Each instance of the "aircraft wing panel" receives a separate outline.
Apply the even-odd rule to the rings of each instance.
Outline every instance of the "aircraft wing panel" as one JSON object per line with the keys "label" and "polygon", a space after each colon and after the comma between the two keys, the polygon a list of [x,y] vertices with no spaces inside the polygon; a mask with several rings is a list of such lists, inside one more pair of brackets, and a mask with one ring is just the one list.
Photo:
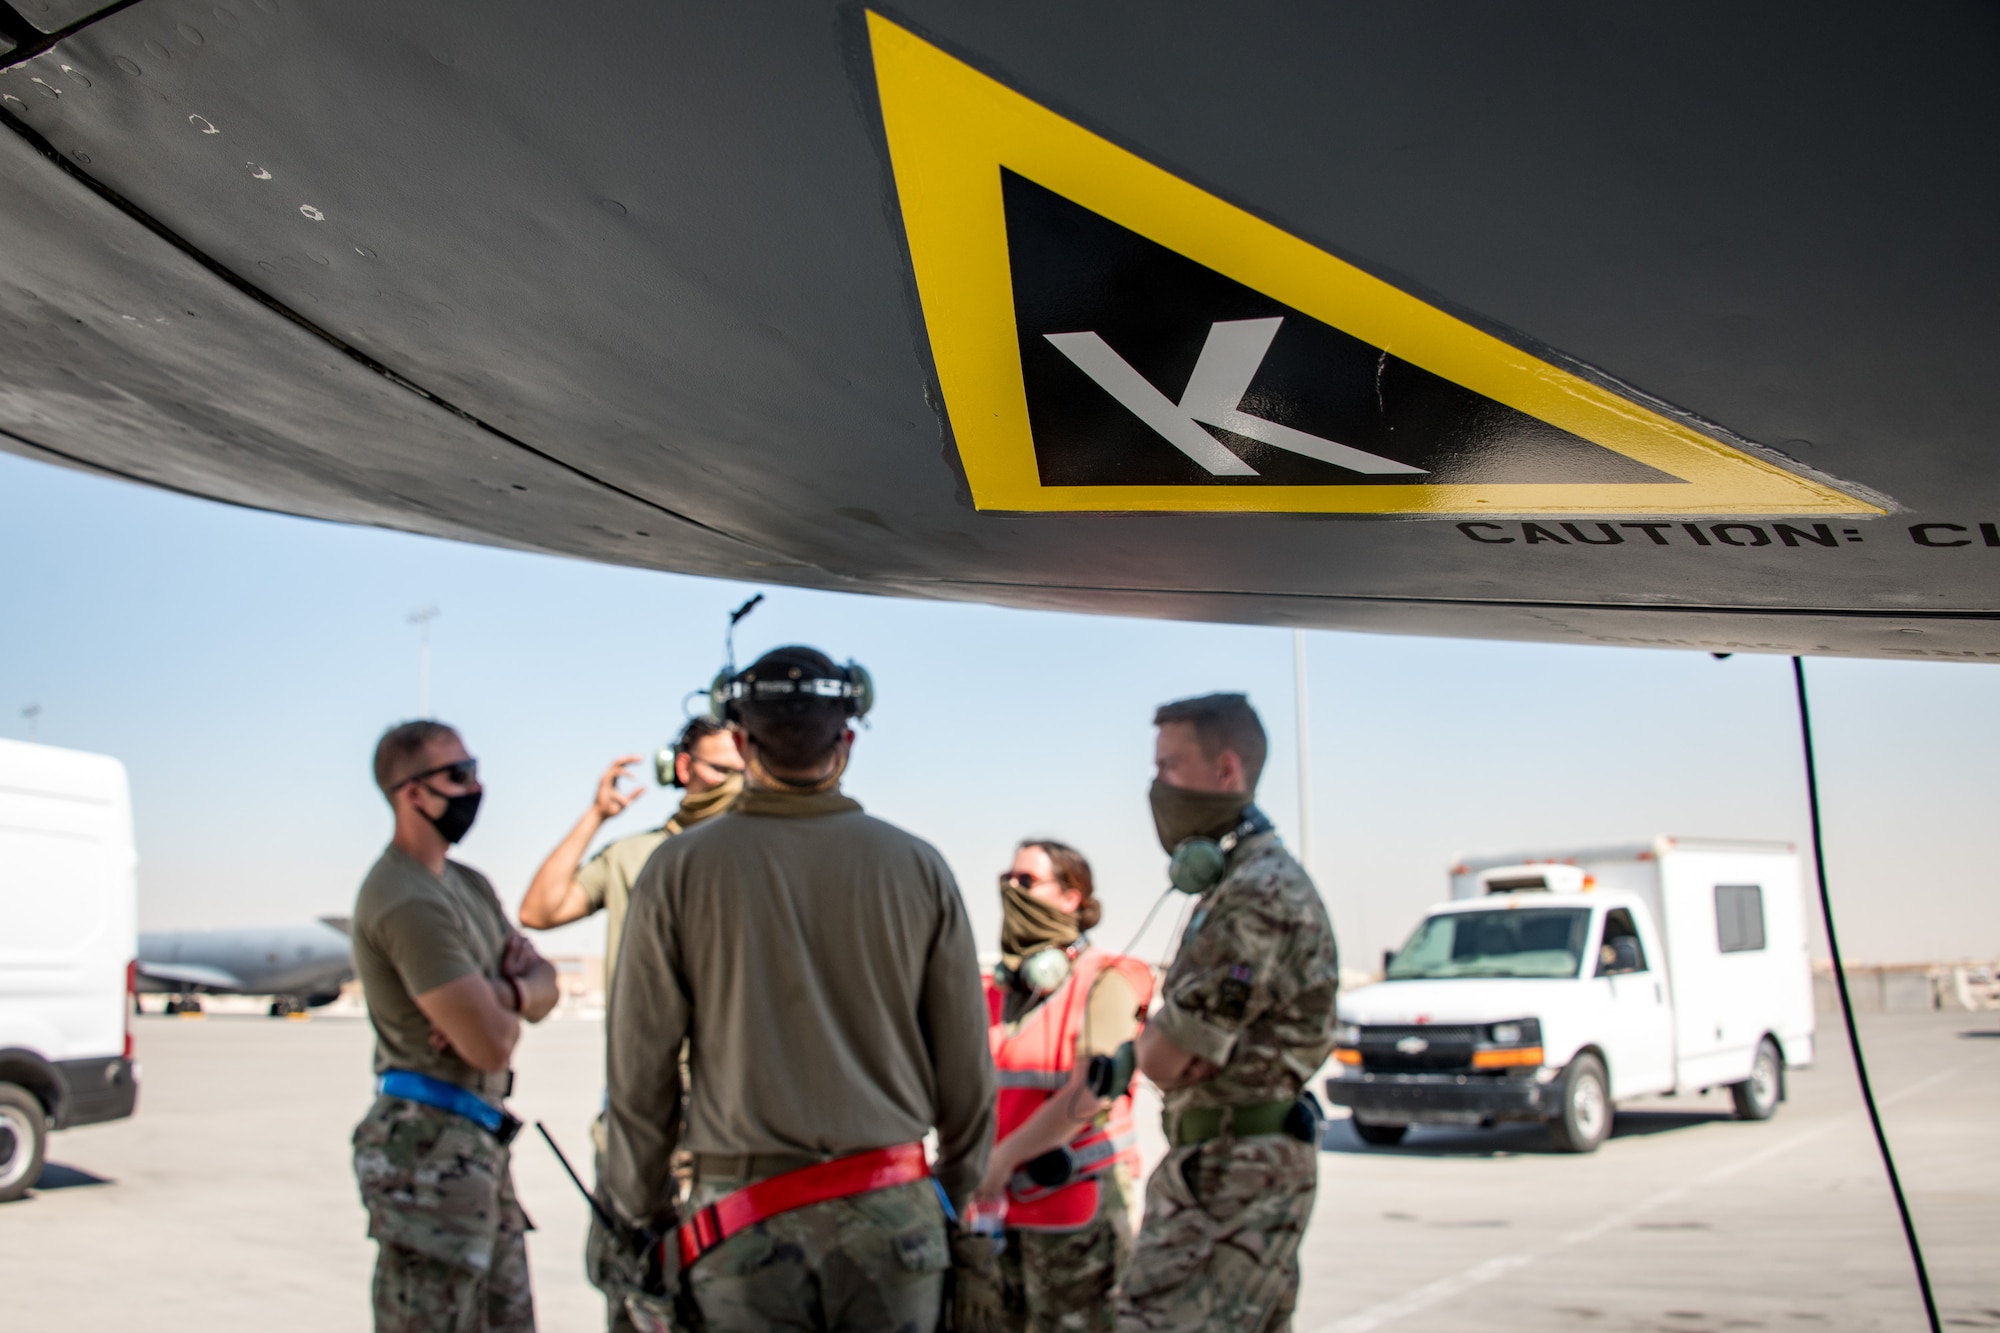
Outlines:
{"label": "aircraft wing panel", "polygon": [[219,968],[197,964],[141,962],[137,965],[140,976],[170,989],[178,987],[199,987],[220,992],[242,992],[246,985],[241,979]]}
{"label": "aircraft wing panel", "polygon": [[[1270,474],[1327,480],[1328,459],[1388,456],[1382,486],[1413,482],[1390,434],[1364,448],[1276,420],[1295,407],[1283,375],[1338,377],[1289,331],[1233,371],[1243,402],[1179,409],[1203,343],[1232,318],[1158,284],[1125,287],[1103,343],[1163,407],[1164,436],[1062,359],[1029,369],[1063,325],[949,327],[912,266],[912,238],[936,221],[893,162],[868,16],[855,7],[461,4],[232,5],[142,0],[0,74],[0,355],[0,447],[258,507],[627,564],[769,582],[1090,611],[1410,632],[1886,655],[1999,655],[2000,472],[1991,459],[2000,252],[1973,222],[2000,213],[1997,178],[1961,165],[2000,157],[2000,127],[1984,106],[1993,20],[1974,8],[1913,11],[1891,29],[1866,5],[1593,12],[1555,3],[1429,11],[1298,5],[1125,7],[918,0],[896,14],[927,45],[1033,106],[1111,166],[1080,181],[1161,173],[1246,237],[1268,228],[1539,366],[1744,459],[1851,501],[1844,510],[1578,508],[1563,486],[1664,475],[1544,430],[1511,472],[1469,454],[1424,455],[1425,477],[1541,477],[1535,496],[1446,512],[1369,490],[1370,512],[1203,512],[1107,484],[1103,509],[1073,502],[1069,455],[1035,455],[1053,509],[976,507],[966,451],[981,428],[938,350],[967,345],[1068,386],[1028,405],[1037,431],[1060,403],[1088,467],[1180,478],[1201,502],[1264,476],[1208,475],[1173,450],[1207,433]],[[1039,310],[1031,237],[1119,233],[1127,260],[1174,230],[1141,200],[1115,226],[1026,172],[1034,144],[975,171],[1008,206],[1000,310]],[[1280,304],[1297,331],[1301,258],[1245,297],[1212,271],[1188,289]],[[1389,348],[1358,392],[1390,419]],[[1142,357],[1149,310],[1179,331]],[[1209,259],[1250,276],[1258,253]],[[1179,251],[1144,272],[1192,273]]]}
{"label": "aircraft wing panel", "polygon": [[53,165],[22,136],[0,134],[0,222],[12,280],[0,295],[0,449],[250,507],[562,554],[601,558],[620,547],[672,552],[671,562],[692,572],[734,572],[747,560],[783,565],[762,548],[711,530],[662,505],[624,494],[492,432],[352,354],[287,310],[267,303]]}

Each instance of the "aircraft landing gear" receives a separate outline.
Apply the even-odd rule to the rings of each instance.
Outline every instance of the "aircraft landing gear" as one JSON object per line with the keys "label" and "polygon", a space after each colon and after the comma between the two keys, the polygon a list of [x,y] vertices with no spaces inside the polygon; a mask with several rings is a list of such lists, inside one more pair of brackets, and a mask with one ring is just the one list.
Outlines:
{"label": "aircraft landing gear", "polygon": [[168,1016],[183,1015],[200,1015],[205,1013],[201,1002],[197,996],[189,995],[171,998],[167,1001],[164,1011]]}
{"label": "aircraft landing gear", "polygon": [[304,1017],[307,1013],[307,1004],[296,997],[281,996],[274,997],[269,1007],[269,1016],[276,1018]]}

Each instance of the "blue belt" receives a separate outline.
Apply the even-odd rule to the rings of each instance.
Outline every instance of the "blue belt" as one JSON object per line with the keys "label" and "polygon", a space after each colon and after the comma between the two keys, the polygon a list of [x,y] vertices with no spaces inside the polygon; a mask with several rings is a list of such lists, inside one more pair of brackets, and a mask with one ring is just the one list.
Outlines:
{"label": "blue belt", "polygon": [[509,1113],[460,1086],[413,1071],[391,1069],[380,1076],[377,1085],[379,1094],[408,1100],[431,1106],[470,1120],[496,1136],[503,1143],[510,1143],[521,1127],[521,1122]]}

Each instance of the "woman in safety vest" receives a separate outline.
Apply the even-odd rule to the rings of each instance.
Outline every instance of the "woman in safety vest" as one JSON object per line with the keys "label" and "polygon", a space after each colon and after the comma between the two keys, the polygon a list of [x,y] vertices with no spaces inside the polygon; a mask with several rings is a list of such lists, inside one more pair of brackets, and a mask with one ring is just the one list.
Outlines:
{"label": "woman in safety vest", "polygon": [[974,1205],[982,1211],[1004,1207],[1006,1238],[1001,1264],[1009,1324],[1013,1330],[1114,1329],[1111,1293],[1131,1253],[1130,1185],[1138,1160],[1129,1091],[1112,1099],[1097,1095],[1086,1080],[1092,1056],[1111,1056],[1133,1039],[1151,995],[1152,975],[1146,964],[1093,947],[1084,935],[1101,916],[1090,868],[1082,854],[1058,841],[1023,841],[1002,881],[1002,961],[987,979],[991,1045],[998,1074],[997,1141]]}

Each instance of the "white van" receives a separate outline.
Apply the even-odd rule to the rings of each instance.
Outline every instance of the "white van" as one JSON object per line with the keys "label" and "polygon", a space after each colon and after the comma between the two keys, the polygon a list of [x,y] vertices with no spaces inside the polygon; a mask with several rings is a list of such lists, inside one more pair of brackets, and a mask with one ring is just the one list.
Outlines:
{"label": "white van", "polygon": [[0,739],[0,1202],[18,1198],[36,1183],[50,1131],[127,1117],[135,1108],[138,1078],[130,1031],[136,955],[136,866],[127,778],[120,762],[104,756]]}
{"label": "white van", "polygon": [[1352,1109],[1356,1132],[1369,1144],[1397,1144],[1412,1124],[1489,1125],[1542,1120],[1559,1149],[1592,1152],[1610,1132],[1616,1102],[1729,1087],[1739,1117],[1768,1119],[1784,1096],[1784,1069],[1811,1064],[1814,1051],[1814,1009],[1799,858],[1789,844],[1659,837],[1651,845],[1472,859],[1451,870],[1453,901],[1434,908],[1386,966],[1385,980],[1342,996],[1329,1098]]}

